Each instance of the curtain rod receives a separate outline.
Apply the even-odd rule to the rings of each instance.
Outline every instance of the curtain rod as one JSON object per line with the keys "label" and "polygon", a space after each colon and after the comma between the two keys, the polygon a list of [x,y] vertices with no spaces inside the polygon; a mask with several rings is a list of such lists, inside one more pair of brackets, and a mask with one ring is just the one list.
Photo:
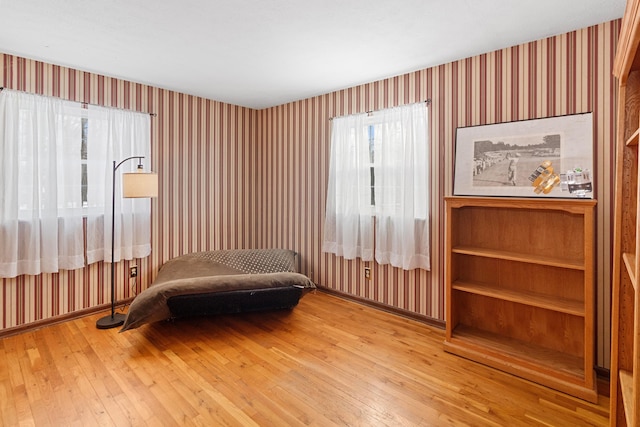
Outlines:
{"label": "curtain rod", "polygon": [[[422,102],[428,105],[431,105],[431,98],[427,98],[426,100],[408,104],[403,104],[406,105],[417,104]],[[379,110],[375,110],[363,112],[370,115],[371,114],[378,111],[384,110],[385,109],[381,109]],[[329,119],[330,121],[334,119],[336,117],[344,117],[349,115],[344,115],[346,116],[338,116],[330,117]],[[363,114],[361,113],[353,113],[356,114]],[[404,105],[400,105],[396,107],[399,107]],[[391,108],[395,108],[393,107],[388,107]]]}
{"label": "curtain rod", "polygon": [[[106,108],[111,108],[119,110],[136,112],[144,114],[148,114],[152,117],[157,117],[157,113],[147,113],[134,110],[116,107],[112,107],[96,104],[89,103],[81,101],[75,101],[67,100],[71,102],[76,102],[80,104],[85,108],[90,105],[93,106],[101,107]],[[12,89],[9,89],[18,92],[28,93],[32,94],[34,93],[24,91],[20,91]],[[0,92],[5,89],[4,87],[0,87]],[[47,96],[49,95],[45,95],[35,94],[34,95],[43,96]],[[62,99],[63,98],[57,97],[58,98]]]}

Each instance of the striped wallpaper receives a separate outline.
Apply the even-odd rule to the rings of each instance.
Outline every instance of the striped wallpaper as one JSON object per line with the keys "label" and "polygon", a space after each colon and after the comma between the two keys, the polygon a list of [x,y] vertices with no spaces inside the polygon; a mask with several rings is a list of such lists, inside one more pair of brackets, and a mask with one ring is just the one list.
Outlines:
{"label": "striped wallpaper", "polygon": [[[567,34],[497,51],[399,76],[264,110],[258,112],[258,175],[260,179],[257,203],[264,213],[257,226],[259,245],[296,248],[301,254],[303,271],[321,286],[438,320],[444,320],[444,241],[444,196],[451,194],[456,127],[512,121],[594,111],[598,216],[597,297],[600,308],[598,314],[598,364],[608,367],[609,349],[609,304],[611,224],[614,127],[615,83],[611,70],[620,21],[614,21]],[[323,221],[330,148],[330,118],[421,101],[430,98],[432,227],[432,271],[408,271],[355,260],[347,260],[321,252]],[[364,266],[372,267],[372,281],[364,278]]]}
{"label": "striped wallpaper", "polygon": [[[153,200],[152,256],[136,261],[140,267],[140,282],[134,285],[126,276],[130,262],[121,262],[117,267],[118,299],[127,298],[148,286],[162,262],[178,255],[199,250],[268,247],[292,248],[300,254],[302,271],[321,286],[442,322],[444,318],[443,259],[443,197],[451,192],[456,127],[594,111],[597,166],[595,171],[598,205],[598,320],[598,365],[608,367],[609,339],[609,292],[614,128],[615,118],[615,84],[611,70],[620,21],[613,21],[570,33],[263,110],[258,111],[0,53],[3,66],[0,75],[0,83],[5,87],[97,104],[157,113],[152,120],[152,169],[160,175],[160,197]],[[396,106],[431,98],[430,117],[431,134],[432,270],[405,271],[358,260],[350,261],[320,252],[329,157],[329,121],[331,117]],[[0,329],[7,329],[108,304],[109,269],[100,262],[77,271],[0,280]],[[364,265],[372,267],[372,281],[364,280]]]}
{"label": "striped wallpaper", "polygon": [[[117,299],[126,299],[148,286],[160,266],[166,260],[188,252],[213,249],[255,247],[255,200],[257,176],[255,172],[256,111],[209,100],[12,56],[1,53],[0,83],[4,87],[78,101],[158,114],[151,121],[152,156],[151,169],[159,173],[159,197],[152,200],[152,253],[150,257],[135,261],[139,266],[139,280],[136,284],[126,276],[131,262],[118,263],[116,270]],[[97,263],[80,270],[33,276],[20,276],[14,279],[0,279],[0,329],[6,329],[101,306],[110,303],[110,264]]]}

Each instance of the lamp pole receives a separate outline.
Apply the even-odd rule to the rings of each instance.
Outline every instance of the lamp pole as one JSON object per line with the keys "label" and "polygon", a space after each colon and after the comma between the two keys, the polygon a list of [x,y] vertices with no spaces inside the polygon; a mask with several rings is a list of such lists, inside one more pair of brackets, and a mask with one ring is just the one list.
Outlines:
{"label": "lamp pole", "polygon": [[107,329],[121,326],[124,322],[126,316],[122,313],[115,313],[115,263],[114,259],[115,241],[115,195],[116,173],[117,169],[124,163],[132,159],[139,159],[139,165],[140,167],[145,156],[131,156],[116,164],[115,160],[113,161],[112,184],[112,206],[111,247],[111,314],[99,319],[96,323],[96,327],[99,329]]}

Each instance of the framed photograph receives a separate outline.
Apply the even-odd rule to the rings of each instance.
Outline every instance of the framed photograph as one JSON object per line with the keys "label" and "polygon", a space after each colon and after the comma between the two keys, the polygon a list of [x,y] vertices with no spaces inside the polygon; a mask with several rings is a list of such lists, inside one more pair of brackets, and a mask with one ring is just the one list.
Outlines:
{"label": "framed photograph", "polygon": [[457,128],[456,137],[454,177],[454,195],[535,197],[572,198],[593,198],[593,121],[592,112],[572,115],[496,124]]}

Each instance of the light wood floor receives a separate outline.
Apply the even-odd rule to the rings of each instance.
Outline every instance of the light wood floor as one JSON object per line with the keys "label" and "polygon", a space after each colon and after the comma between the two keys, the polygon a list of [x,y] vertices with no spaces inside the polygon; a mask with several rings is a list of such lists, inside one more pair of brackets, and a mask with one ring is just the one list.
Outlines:
{"label": "light wood floor", "polygon": [[444,352],[442,330],[320,292],[305,296],[294,311],[246,314],[165,322],[122,333],[94,328],[99,314],[0,339],[0,425],[130,426],[194,425],[267,426],[383,426],[444,425],[495,426],[543,425],[558,426],[607,425],[609,399],[601,396],[597,406]]}

